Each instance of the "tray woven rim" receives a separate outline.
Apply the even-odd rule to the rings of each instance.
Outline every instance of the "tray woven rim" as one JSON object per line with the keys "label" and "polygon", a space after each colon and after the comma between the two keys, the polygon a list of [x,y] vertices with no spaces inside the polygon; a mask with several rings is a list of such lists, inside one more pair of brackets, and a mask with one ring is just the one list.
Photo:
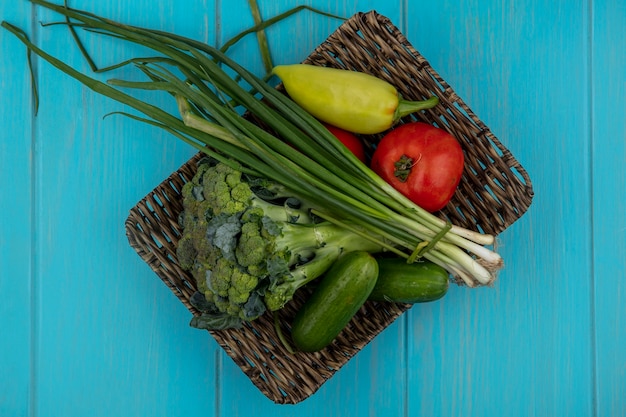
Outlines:
{"label": "tray woven rim", "polygon": [[[373,73],[395,84],[406,99],[424,99],[435,92],[446,105],[452,124],[433,109],[416,116],[462,136],[460,141],[467,155],[485,158],[487,162],[479,160],[464,179],[451,203],[439,214],[456,224],[489,233],[499,234],[523,215],[531,204],[533,193],[531,181],[525,169],[417,51],[388,18],[374,11],[357,13],[345,22],[309,55],[304,62],[319,65],[335,66]],[[311,396],[346,363],[381,332],[412,306],[404,304],[367,302],[347,327],[329,347],[317,353],[289,353],[275,335],[273,318],[268,314],[242,328],[209,332],[219,345],[266,397],[278,404],[296,404]],[[196,163],[202,156],[197,154],[181,166],[133,207],[125,223],[126,234],[130,245],[194,316],[200,313],[188,302],[197,288],[190,274],[179,267],[176,258],[176,245],[181,234],[178,216],[183,207],[179,197],[183,184],[194,176]],[[292,302],[279,312],[281,323],[288,323],[308,295],[307,289],[297,292]],[[418,79],[398,84],[392,72],[372,70],[390,61],[402,72]],[[377,136],[366,138],[373,144]],[[283,324],[283,330],[288,333],[287,325]],[[372,53],[372,44],[377,51]],[[415,120],[415,115],[406,120]]]}

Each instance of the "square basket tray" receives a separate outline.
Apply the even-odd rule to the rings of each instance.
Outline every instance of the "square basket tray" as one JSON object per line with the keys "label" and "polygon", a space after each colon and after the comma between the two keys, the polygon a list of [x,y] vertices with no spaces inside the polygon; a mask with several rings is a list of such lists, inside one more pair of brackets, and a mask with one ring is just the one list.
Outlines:
{"label": "square basket tray", "polygon": [[[533,195],[532,185],[525,170],[499,141],[386,17],[373,11],[356,14],[346,21],[323,43],[314,50],[305,62],[317,65],[339,67],[369,73],[385,79],[395,86],[405,99],[422,100],[434,95],[439,97],[440,105],[405,120],[422,120],[446,129],[458,139],[465,152],[465,171],[457,192],[447,207],[438,214],[457,225],[491,234],[498,234],[523,215],[530,205]],[[320,352],[290,354],[277,339],[271,314],[267,314],[237,330],[211,331],[212,336],[264,395],[276,403],[298,403],[314,393],[361,349],[411,306],[402,304],[367,302],[348,326],[329,347]],[[195,155],[132,208],[125,225],[129,243],[194,316],[200,314],[188,301],[196,290],[196,284],[191,275],[179,267],[176,257],[176,247],[182,231],[177,219],[183,207],[180,194],[183,184],[194,176],[199,155]],[[280,313],[282,323],[288,323],[307,296],[307,292],[301,290]],[[366,138],[370,144],[375,144],[380,135]]]}

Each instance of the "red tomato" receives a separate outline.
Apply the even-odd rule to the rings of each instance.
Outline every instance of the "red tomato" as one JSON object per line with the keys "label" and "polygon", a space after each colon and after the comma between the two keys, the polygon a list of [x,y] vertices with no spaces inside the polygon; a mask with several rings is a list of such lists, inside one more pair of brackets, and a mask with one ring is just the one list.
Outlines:
{"label": "red tomato", "polygon": [[381,139],[372,157],[371,168],[386,181],[399,191],[425,210],[432,212],[442,209],[452,197],[460,181],[464,165],[464,156],[461,146],[453,136],[441,129],[426,123],[416,122],[402,125],[392,130]]}
{"label": "red tomato", "polygon": [[355,135],[347,131],[331,125],[325,124],[323,125],[336,137],[358,158],[365,163],[366,159],[364,148],[362,143],[360,139]]}

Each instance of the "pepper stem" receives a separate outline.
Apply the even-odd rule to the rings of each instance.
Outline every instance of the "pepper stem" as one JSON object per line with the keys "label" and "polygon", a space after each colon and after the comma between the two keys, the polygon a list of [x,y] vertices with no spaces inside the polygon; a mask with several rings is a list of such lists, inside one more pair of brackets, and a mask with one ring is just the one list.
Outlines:
{"label": "pepper stem", "polygon": [[421,110],[433,108],[435,106],[440,102],[437,96],[432,96],[428,99],[423,101],[412,101],[404,100],[400,97],[399,103],[394,115],[394,121],[396,121],[403,117]]}

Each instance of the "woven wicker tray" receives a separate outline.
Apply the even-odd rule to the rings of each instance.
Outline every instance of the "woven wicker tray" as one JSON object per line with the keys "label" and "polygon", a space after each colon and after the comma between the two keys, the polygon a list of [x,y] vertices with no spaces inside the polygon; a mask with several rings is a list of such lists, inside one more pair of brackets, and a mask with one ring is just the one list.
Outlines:
{"label": "woven wicker tray", "polygon": [[[423,99],[436,94],[441,104],[420,114],[420,119],[437,125],[451,132],[460,141],[465,153],[466,165],[464,176],[452,201],[440,214],[458,225],[492,234],[498,234],[515,221],[529,208],[533,194],[531,182],[526,172],[511,154],[475,115],[387,18],[374,12],[358,13],[344,23],[323,43],[312,52],[305,62],[320,65],[348,68],[373,74],[392,83],[405,98],[415,100]],[[361,349],[411,306],[400,304],[367,302],[347,327],[329,347],[318,353],[288,353],[276,337],[272,317],[268,314],[241,329],[211,332],[212,336],[264,395],[276,403],[298,403],[314,393]],[[188,301],[196,290],[196,284],[190,274],[178,267],[175,248],[182,233],[177,217],[182,209],[180,194],[183,184],[192,178],[196,169],[198,154],[170,176],[132,208],[125,225],[130,244],[194,316],[199,314]],[[307,292],[300,290],[292,302],[280,311],[282,323],[288,323],[307,296]],[[374,144],[378,137],[366,138]]]}

